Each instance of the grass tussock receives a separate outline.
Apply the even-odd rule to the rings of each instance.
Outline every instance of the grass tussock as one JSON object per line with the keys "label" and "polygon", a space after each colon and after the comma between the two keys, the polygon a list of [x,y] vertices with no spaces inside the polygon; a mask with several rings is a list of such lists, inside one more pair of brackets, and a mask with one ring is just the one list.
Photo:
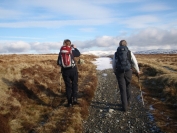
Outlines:
{"label": "grass tussock", "polygon": [[[142,89],[144,93],[143,96],[144,94],[145,103],[153,107],[153,110],[151,110],[155,118],[156,124],[165,132],[177,132],[177,126],[176,128],[177,118],[176,112],[177,108],[177,66],[176,62],[177,60],[177,56],[176,54],[170,55],[162,55],[158,54],[160,55],[136,55],[142,75],[140,77],[140,84],[142,85]],[[135,84],[138,88],[139,86],[137,77],[134,76],[133,84]]]}
{"label": "grass tussock", "polygon": [[72,108],[68,108],[65,106],[67,103],[65,92],[65,87],[60,70],[60,67],[56,65],[56,62],[58,55],[53,54],[45,55],[18,55],[15,54],[11,55],[0,55],[0,79],[1,77],[0,84],[0,119],[1,123],[0,125],[4,127],[1,131],[8,133],[9,132],[19,132],[23,133],[35,131],[40,133],[49,132],[67,132],[65,133],[74,132],[82,132],[82,121],[87,118],[88,114],[88,108],[90,104],[92,98],[97,85],[96,68],[91,62],[96,57],[91,55],[83,55],[79,58],[74,59],[78,62],[80,58],[83,59],[85,64],[77,64],[79,77],[78,85],[79,91],[79,99],[80,104],[75,106]]}

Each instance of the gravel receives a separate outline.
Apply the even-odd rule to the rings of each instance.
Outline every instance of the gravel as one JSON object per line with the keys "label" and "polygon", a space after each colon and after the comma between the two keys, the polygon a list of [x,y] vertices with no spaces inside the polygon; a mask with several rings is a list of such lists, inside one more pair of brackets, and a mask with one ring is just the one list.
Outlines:
{"label": "gravel", "polygon": [[140,94],[139,89],[133,86],[132,87],[132,102],[128,112],[125,113],[121,111],[121,107],[120,94],[117,81],[112,69],[105,69],[107,70],[97,71],[98,79],[98,86],[93,99],[92,100],[89,110],[90,113],[87,120],[83,122],[83,133],[162,133],[158,127],[155,124],[153,117],[153,115],[149,113],[149,112],[142,104],[142,102],[140,98]]}

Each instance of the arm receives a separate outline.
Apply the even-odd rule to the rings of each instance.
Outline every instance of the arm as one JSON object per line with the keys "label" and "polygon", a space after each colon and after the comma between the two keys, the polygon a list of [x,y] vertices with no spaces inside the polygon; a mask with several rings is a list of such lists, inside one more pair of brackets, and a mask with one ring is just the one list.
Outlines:
{"label": "arm", "polygon": [[140,73],[138,63],[136,59],[136,58],[132,52],[131,53],[131,60],[133,64],[133,66],[136,70],[139,74]]}
{"label": "arm", "polygon": [[59,65],[59,63],[60,53],[58,54],[57,65]]}
{"label": "arm", "polygon": [[74,57],[79,57],[80,56],[80,52],[77,48],[73,48],[72,53]]}
{"label": "arm", "polygon": [[112,62],[112,65],[114,73],[116,72],[116,67],[115,58],[115,54],[114,54]]}

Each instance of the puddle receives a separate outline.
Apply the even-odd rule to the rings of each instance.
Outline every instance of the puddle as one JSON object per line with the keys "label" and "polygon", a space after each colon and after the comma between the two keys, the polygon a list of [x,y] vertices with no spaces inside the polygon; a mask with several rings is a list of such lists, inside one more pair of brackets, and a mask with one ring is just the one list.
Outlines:
{"label": "puddle", "polygon": [[111,68],[112,70],[112,67],[111,58],[107,57],[100,57],[95,59],[97,60],[95,61],[91,61],[98,67],[95,69],[99,70],[110,69]]}
{"label": "puddle", "polygon": [[147,115],[151,122],[154,121],[154,116],[149,112],[148,111]]}
{"label": "puddle", "polygon": [[149,108],[151,110],[155,110],[153,107],[153,105],[150,105]]}

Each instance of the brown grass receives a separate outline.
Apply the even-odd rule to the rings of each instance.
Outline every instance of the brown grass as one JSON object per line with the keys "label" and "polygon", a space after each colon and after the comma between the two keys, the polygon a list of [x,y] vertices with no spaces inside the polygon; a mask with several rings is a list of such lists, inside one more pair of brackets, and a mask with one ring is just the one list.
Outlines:
{"label": "brown grass", "polygon": [[[139,63],[140,69],[143,73],[140,78],[140,81],[142,85],[142,89],[144,93],[145,102],[148,107],[150,105],[155,109],[151,111],[153,114],[155,118],[156,124],[160,127],[162,131],[166,132],[171,133],[177,132],[177,125],[176,127],[177,121],[177,61],[177,55],[175,54],[171,55],[167,55],[161,54],[163,55],[157,54],[159,55],[136,55],[137,59]],[[138,81],[137,77],[134,77],[133,83],[139,88],[137,80]]]}
{"label": "brown grass", "polygon": [[[31,131],[36,131],[40,133],[49,132],[82,132],[82,121],[87,118],[88,114],[88,109],[91,100],[94,95],[95,90],[97,85],[96,68],[91,62],[96,57],[91,55],[83,55],[79,58],[85,59],[85,64],[78,64],[79,78],[78,84],[79,90],[79,99],[80,104],[70,109],[65,106],[67,102],[65,94],[65,88],[63,80],[60,71],[60,67],[56,65],[57,55],[53,54],[45,55],[14,55],[0,55],[0,78],[1,76],[0,85],[0,120],[4,128],[0,128],[7,132],[16,132],[25,133]],[[8,118],[4,117],[4,115],[8,115]],[[74,60],[78,61],[79,57]]]}
{"label": "brown grass", "polygon": [[8,114],[4,115],[0,114],[0,133],[10,133],[10,129],[9,122]]}

